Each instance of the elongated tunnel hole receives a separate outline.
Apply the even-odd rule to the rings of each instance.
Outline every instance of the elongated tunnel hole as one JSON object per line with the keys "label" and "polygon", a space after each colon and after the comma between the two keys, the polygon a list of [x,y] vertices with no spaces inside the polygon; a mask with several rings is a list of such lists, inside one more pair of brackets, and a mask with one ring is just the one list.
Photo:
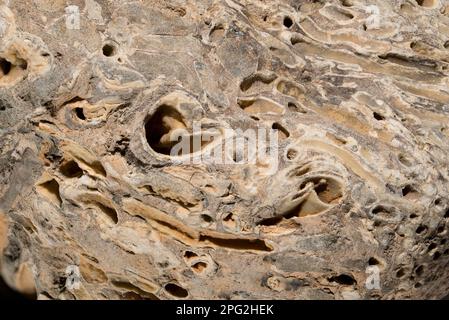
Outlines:
{"label": "elongated tunnel hole", "polygon": [[341,285],[348,286],[349,286],[353,285],[357,283],[353,276],[352,275],[344,274],[340,274],[342,275],[334,276],[330,277],[329,280],[331,282],[335,282]]}
{"label": "elongated tunnel hole", "polygon": [[416,232],[418,234],[422,234],[426,232],[427,230],[427,226],[423,225],[421,225],[417,227]]}
{"label": "elongated tunnel hole", "polygon": [[235,249],[240,250],[246,250],[269,251],[274,250],[266,244],[264,240],[260,239],[244,239],[240,238],[230,239],[224,239],[205,235],[201,235],[199,241],[206,241],[216,245],[220,247]]}
{"label": "elongated tunnel hole", "polygon": [[188,291],[180,286],[176,284],[172,283],[169,283],[164,286],[164,287],[167,292],[171,295],[178,298],[186,298],[188,295]]}

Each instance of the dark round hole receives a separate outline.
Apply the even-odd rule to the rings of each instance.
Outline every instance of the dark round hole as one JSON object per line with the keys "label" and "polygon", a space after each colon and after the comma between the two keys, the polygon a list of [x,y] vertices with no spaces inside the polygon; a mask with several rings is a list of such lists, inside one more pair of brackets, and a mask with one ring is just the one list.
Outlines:
{"label": "dark round hole", "polygon": [[419,276],[421,276],[422,275],[424,271],[424,267],[421,265],[417,267],[415,271],[415,273]]}
{"label": "dark round hole", "polygon": [[213,218],[210,216],[206,214],[202,214],[201,217],[204,221],[209,223],[213,221]]}
{"label": "dark round hole", "polygon": [[111,57],[115,55],[116,53],[116,49],[113,45],[109,44],[105,44],[102,49],[103,53],[103,55],[107,57]]}
{"label": "dark round hole", "polygon": [[85,114],[84,113],[83,108],[78,107],[74,109],[75,113],[78,118],[82,120],[86,120]]}
{"label": "dark round hole", "polygon": [[286,28],[290,28],[292,27],[293,23],[292,19],[290,17],[286,16],[285,18],[284,16],[283,24]]}
{"label": "dark round hole", "polygon": [[419,234],[421,234],[425,232],[427,229],[427,227],[423,225],[421,225],[416,229],[416,233]]}
{"label": "dark round hole", "polygon": [[414,188],[410,185],[407,185],[402,188],[402,196],[405,197],[411,193],[415,192]]}
{"label": "dark round hole", "polygon": [[371,257],[368,261],[368,263],[370,266],[379,265],[380,263],[380,261],[374,257]]}

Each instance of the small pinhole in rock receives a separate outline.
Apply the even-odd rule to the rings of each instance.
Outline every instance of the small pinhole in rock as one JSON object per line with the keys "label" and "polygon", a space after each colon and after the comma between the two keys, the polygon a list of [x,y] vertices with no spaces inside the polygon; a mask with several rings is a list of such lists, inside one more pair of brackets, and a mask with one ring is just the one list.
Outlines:
{"label": "small pinhole in rock", "polygon": [[435,249],[437,246],[435,243],[431,243],[428,247],[428,250],[429,252]]}
{"label": "small pinhole in rock", "polygon": [[418,284],[417,282],[414,286],[414,288],[419,288],[423,285],[422,284],[418,282]]}
{"label": "small pinhole in rock", "polygon": [[368,265],[372,266],[379,265],[380,263],[380,261],[374,257],[371,257],[368,261]]}
{"label": "small pinhole in rock", "polygon": [[398,158],[399,162],[403,164],[403,165],[408,167],[412,166],[412,161],[410,157],[404,154],[399,154]]}
{"label": "small pinhole in rock", "polygon": [[205,222],[210,223],[213,221],[213,218],[210,216],[206,214],[202,214],[201,217]]}
{"label": "small pinhole in rock", "polygon": [[420,225],[416,230],[417,235],[418,234],[422,234],[426,232],[427,228],[428,227],[424,225]]}
{"label": "small pinhole in rock", "polygon": [[445,230],[445,225],[442,225],[437,228],[437,233],[440,234],[444,232]]}
{"label": "small pinhole in rock", "polygon": [[234,229],[236,228],[237,224],[236,219],[234,217],[233,213],[228,213],[223,219],[223,225],[229,228]]}
{"label": "small pinhole in rock", "polygon": [[414,187],[410,185],[407,185],[403,187],[401,191],[402,192],[402,196],[407,199],[412,200],[416,200],[418,197],[418,193]]}
{"label": "small pinhole in rock", "polygon": [[396,277],[398,278],[402,278],[405,274],[404,268],[403,270],[402,268],[400,269],[396,272]]}
{"label": "small pinhole in rock", "polygon": [[176,284],[172,283],[169,283],[164,286],[164,287],[167,292],[171,295],[178,298],[186,298],[188,295],[188,291],[180,286]]}
{"label": "small pinhole in rock", "polygon": [[412,219],[414,219],[418,217],[418,215],[414,213],[410,214],[409,218]]}
{"label": "small pinhole in rock", "polygon": [[416,275],[421,276],[423,274],[424,270],[424,266],[421,265],[417,267],[415,271]]}
{"label": "small pinhole in rock", "polygon": [[250,118],[256,121],[259,121],[260,119],[258,117],[254,116],[250,116]]}
{"label": "small pinhole in rock", "polygon": [[437,251],[438,252],[435,252],[433,256],[433,260],[438,260],[440,258],[441,254],[441,253]]}
{"label": "small pinhole in rock", "polygon": [[409,193],[414,191],[414,190],[410,185],[406,185],[406,186],[402,188],[402,196],[404,197],[408,195]]}
{"label": "small pinhole in rock", "polygon": [[286,16],[285,18],[284,16],[283,24],[286,28],[290,28],[292,27],[293,23],[292,19],[290,17]]}
{"label": "small pinhole in rock", "polygon": [[418,44],[419,43],[414,41],[410,43],[410,47],[413,51],[416,47],[417,49]]}
{"label": "small pinhole in rock", "polygon": [[111,44],[105,44],[102,49],[103,55],[107,57],[111,57],[115,55],[116,53],[116,48]]}
{"label": "small pinhole in rock", "polygon": [[187,259],[191,259],[199,256],[195,253],[191,251],[185,251],[184,256]]}
{"label": "small pinhole in rock", "polygon": [[296,158],[298,154],[296,150],[292,149],[290,149],[287,151],[287,155],[286,155],[288,160],[292,160]]}
{"label": "small pinhole in rock", "polygon": [[385,117],[376,112],[373,112],[373,116],[376,120],[380,121],[385,120]]}

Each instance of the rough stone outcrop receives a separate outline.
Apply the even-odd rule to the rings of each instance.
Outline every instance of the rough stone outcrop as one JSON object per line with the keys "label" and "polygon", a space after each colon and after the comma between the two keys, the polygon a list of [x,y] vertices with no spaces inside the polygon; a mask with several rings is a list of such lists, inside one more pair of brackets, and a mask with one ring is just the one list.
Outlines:
{"label": "rough stone outcrop", "polygon": [[[5,0],[0,2],[0,262],[2,275],[8,285],[28,295],[44,299],[340,299],[443,298],[449,291],[448,244],[449,210],[449,1],[432,0],[334,0],[330,1],[230,0],[121,1],[117,0]],[[239,163],[238,154],[225,155],[238,163],[176,163],[170,134],[179,130],[192,134],[195,121],[203,129],[221,133],[225,129],[257,130],[263,128],[279,133],[278,158],[273,162]],[[68,286],[68,280],[79,272],[78,286]],[[377,269],[380,282],[368,284]],[[225,138],[218,133],[211,145]]]}

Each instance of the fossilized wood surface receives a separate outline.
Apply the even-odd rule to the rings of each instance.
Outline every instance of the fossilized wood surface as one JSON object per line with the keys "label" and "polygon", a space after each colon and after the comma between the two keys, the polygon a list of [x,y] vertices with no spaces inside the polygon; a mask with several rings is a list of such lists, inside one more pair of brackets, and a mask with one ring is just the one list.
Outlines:
{"label": "fossilized wood surface", "polygon": [[[449,1],[395,0],[294,1],[220,0],[209,1],[9,0],[0,5],[0,223],[1,274],[9,285],[24,293],[44,299],[122,299],[223,298],[342,299],[441,298],[448,293],[449,141],[449,102],[448,77]],[[272,128],[279,131],[279,169],[273,174],[263,165],[172,165],[164,135],[171,130],[188,127],[195,119],[210,128]],[[66,267],[72,265],[79,267],[82,276],[80,289],[66,288]],[[380,268],[381,289],[369,290],[365,287],[367,266]],[[80,30],[67,28],[67,5],[79,6]]]}

